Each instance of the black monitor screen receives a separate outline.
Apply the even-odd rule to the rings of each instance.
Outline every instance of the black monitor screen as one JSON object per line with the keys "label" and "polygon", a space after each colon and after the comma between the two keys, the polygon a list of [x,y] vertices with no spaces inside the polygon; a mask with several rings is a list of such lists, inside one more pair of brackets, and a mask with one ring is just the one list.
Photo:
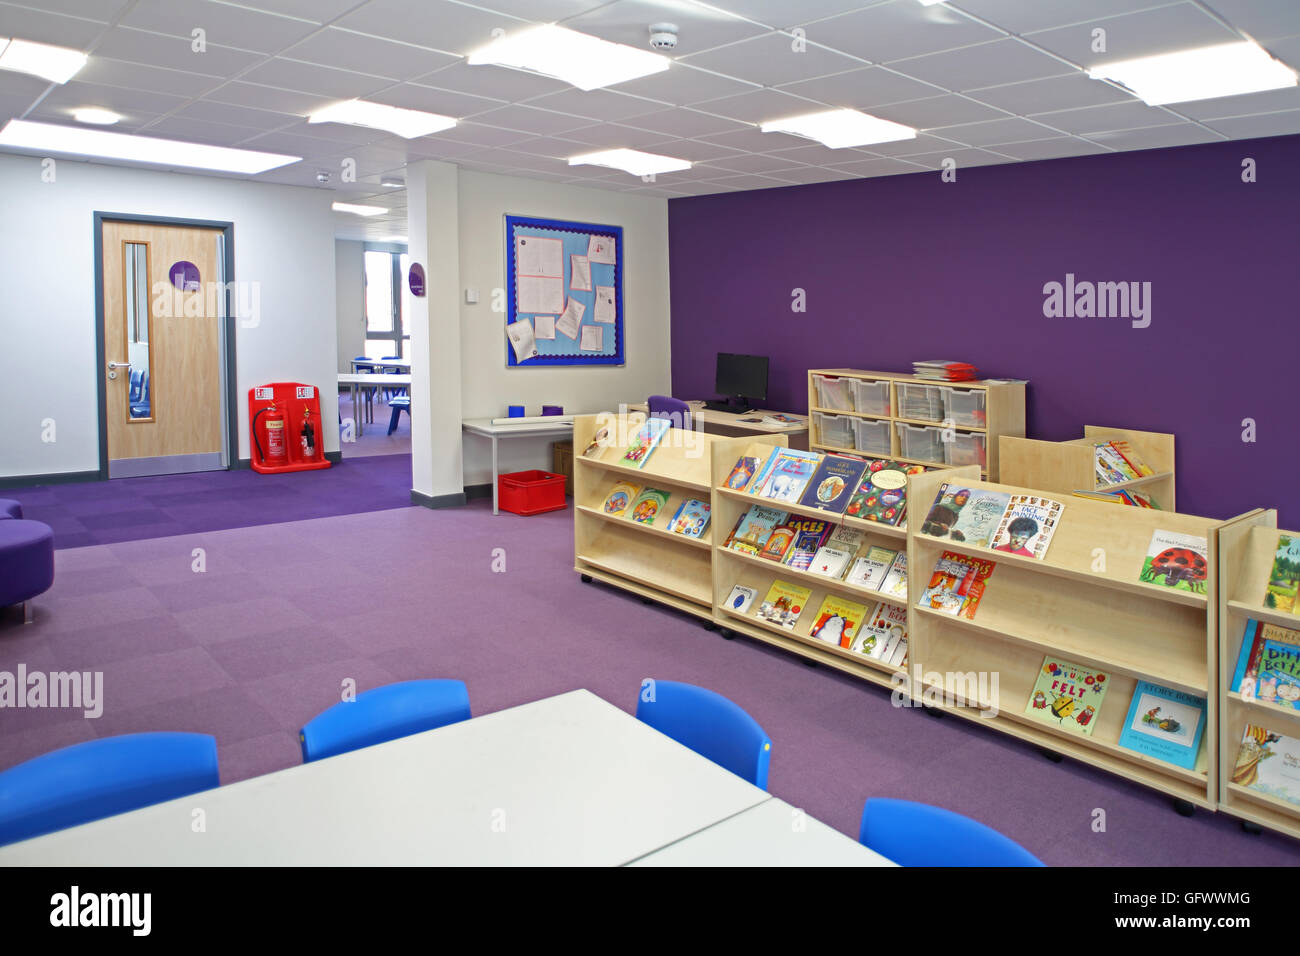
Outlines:
{"label": "black monitor screen", "polygon": [[740,396],[751,399],[765,400],[767,395],[769,357],[724,353],[717,353],[716,392],[724,396]]}

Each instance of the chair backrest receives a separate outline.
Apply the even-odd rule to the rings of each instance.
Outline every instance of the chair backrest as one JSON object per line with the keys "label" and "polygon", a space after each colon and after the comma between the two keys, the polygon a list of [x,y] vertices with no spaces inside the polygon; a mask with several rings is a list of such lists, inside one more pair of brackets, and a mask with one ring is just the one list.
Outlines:
{"label": "chair backrest", "polygon": [[1045,865],[1014,841],[977,821],[945,809],[915,802],[884,798],[871,798],[866,801],[862,817],[859,842],[902,866],[983,867],[1037,867]]}
{"label": "chair backrest", "polygon": [[129,376],[129,402],[140,402],[143,370],[135,369],[131,369]]}
{"label": "chair backrest", "polygon": [[148,369],[142,372],[140,399],[141,403],[148,405],[150,401],[150,377]]}
{"label": "chair backrest", "polygon": [[173,732],[127,734],[85,742],[56,750],[0,772],[0,845],[14,842],[217,787],[220,782],[215,738],[209,735]]}
{"label": "chair backrest", "polygon": [[354,700],[337,703],[308,722],[299,732],[304,763],[321,759],[472,718],[466,684],[458,680],[433,679],[394,683],[360,693]]}
{"label": "chair backrest", "polygon": [[687,747],[761,788],[766,790],[772,742],[758,723],[735,703],[711,690],[680,682],[649,679],[643,682],[636,714],[637,718]]}
{"label": "chair backrest", "polygon": [[689,403],[667,396],[653,395],[648,398],[649,418],[663,418],[672,422],[673,427],[687,429],[691,428],[691,416]]}

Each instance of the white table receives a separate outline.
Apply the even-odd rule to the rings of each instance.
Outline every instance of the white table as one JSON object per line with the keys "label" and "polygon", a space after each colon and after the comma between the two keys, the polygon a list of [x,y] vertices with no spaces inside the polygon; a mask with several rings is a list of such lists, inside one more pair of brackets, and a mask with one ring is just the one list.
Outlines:
{"label": "white table", "polygon": [[500,439],[521,438],[572,437],[573,425],[571,421],[553,424],[540,422],[514,425],[508,424],[493,424],[491,418],[463,420],[463,431],[488,438],[491,444],[493,513],[498,515],[498,444]]}
{"label": "white table", "polygon": [[779,799],[772,798],[632,862],[630,866],[897,866],[893,862]]}
{"label": "white table", "polygon": [[338,386],[350,386],[353,412],[356,420],[358,437],[362,435],[364,430],[364,417],[358,413],[357,398],[358,387],[365,386],[380,388],[399,386],[410,387],[412,375],[407,374],[359,373],[338,373]]}
{"label": "white table", "polygon": [[[0,848],[0,866],[193,865],[623,865],[770,799],[769,795],[583,689],[423,733],[288,769]],[[193,832],[194,810],[203,810],[206,832]]]}

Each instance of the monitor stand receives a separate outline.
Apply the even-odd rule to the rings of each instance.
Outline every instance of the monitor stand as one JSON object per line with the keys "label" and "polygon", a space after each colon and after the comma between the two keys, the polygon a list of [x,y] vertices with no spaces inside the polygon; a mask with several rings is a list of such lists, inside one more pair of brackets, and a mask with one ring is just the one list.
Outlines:
{"label": "monitor stand", "polygon": [[735,414],[744,414],[753,411],[752,407],[747,404],[742,396],[715,401],[707,401],[703,404],[705,409],[711,411],[725,412]]}

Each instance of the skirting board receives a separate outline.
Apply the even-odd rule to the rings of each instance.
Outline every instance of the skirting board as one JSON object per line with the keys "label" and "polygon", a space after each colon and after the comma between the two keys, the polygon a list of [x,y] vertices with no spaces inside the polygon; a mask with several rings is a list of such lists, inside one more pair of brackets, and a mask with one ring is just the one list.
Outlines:
{"label": "skirting board", "polygon": [[98,481],[101,477],[98,470],[91,471],[67,472],[42,475],[26,475],[10,477],[0,477],[0,489],[92,481]]}
{"label": "skirting board", "polygon": [[452,494],[437,496],[431,496],[412,490],[410,493],[411,503],[423,507],[436,510],[445,508],[462,506],[466,503],[467,493]]}

